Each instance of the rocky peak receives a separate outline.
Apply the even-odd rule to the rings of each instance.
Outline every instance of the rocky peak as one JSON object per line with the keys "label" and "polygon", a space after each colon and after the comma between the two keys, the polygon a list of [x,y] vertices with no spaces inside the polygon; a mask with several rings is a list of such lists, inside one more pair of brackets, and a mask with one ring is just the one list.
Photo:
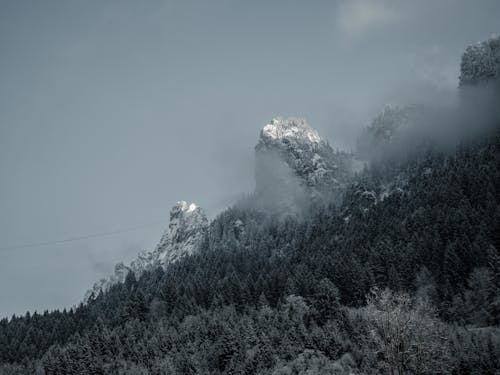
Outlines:
{"label": "rocky peak", "polygon": [[170,223],[168,228],[164,233],[154,252],[158,254],[158,258],[163,266],[164,265],[176,260],[183,256],[192,254],[196,249],[200,242],[204,233],[208,227],[208,220],[203,210],[194,203],[189,204],[184,201],[179,201],[172,209],[170,213]]}
{"label": "rocky peak", "polygon": [[169,226],[163,234],[159,243],[156,247],[154,251],[141,251],[128,267],[122,263],[116,264],[114,274],[108,278],[104,278],[95,284],[92,289],[85,294],[84,301],[86,303],[98,296],[100,292],[105,292],[113,285],[119,283],[123,283],[128,273],[133,272],[137,279],[145,271],[153,268],[159,266],[165,267],[169,264],[178,260],[184,256],[193,254],[198,250],[204,235],[208,227],[208,220],[203,210],[194,203],[188,203],[184,201],[180,201],[175,204],[170,212],[170,221]]}
{"label": "rocky peak", "polygon": [[273,144],[279,147],[290,144],[299,144],[307,148],[313,147],[321,143],[321,139],[317,131],[308,125],[304,119],[294,118],[283,118],[279,117],[274,119],[261,130],[260,138],[257,147],[265,145]]}
{"label": "rocky peak", "polygon": [[191,203],[189,204],[185,201],[178,201],[172,208],[170,214],[170,219],[171,223],[174,219],[177,219],[183,217],[187,214],[189,214],[193,212],[198,209],[199,211],[200,209],[195,203]]}
{"label": "rocky peak", "polygon": [[313,196],[321,195],[325,190],[332,190],[344,183],[348,173],[349,155],[334,152],[327,142],[323,141],[316,130],[309,125],[304,119],[279,117],[272,120],[261,130],[259,140],[255,148],[256,154],[255,174],[257,195],[266,197],[271,201],[295,200],[300,199],[308,200]]}

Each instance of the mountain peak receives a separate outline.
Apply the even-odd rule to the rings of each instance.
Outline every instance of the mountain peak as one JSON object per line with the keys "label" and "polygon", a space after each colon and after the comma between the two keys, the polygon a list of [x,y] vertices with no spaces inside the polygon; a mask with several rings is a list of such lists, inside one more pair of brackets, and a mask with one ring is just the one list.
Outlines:
{"label": "mountain peak", "polygon": [[206,228],[208,227],[208,220],[204,211],[194,203],[188,203],[185,201],[178,201],[172,208],[170,214],[170,222],[169,226],[162,237],[154,252],[162,265],[170,263],[185,255],[192,254],[196,249]]}
{"label": "mountain peak", "polygon": [[112,285],[123,282],[129,272],[133,272],[137,278],[145,271],[153,268],[159,266],[165,267],[169,264],[174,262],[187,255],[191,255],[197,251],[200,245],[204,234],[208,227],[208,220],[206,215],[202,208],[193,203],[189,203],[185,201],[179,201],[172,208],[170,212],[170,222],[154,251],[141,251],[128,267],[122,263],[116,264],[114,275],[106,279],[102,279],[90,290],[86,294],[84,298],[84,302],[88,302],[99,295],[99,293],[108,290]]}
{"label": "mountain peak", "polygon": [[260,141],[266,142],[294,142],[303,143],[320,144],[321,139],[317,131],[308,125],[305,119],[299,118],[286,118],[278,117],[271,120],[271,122],[264,126],[261,132]]}
{"label": "mountain peak", "polygon": [[194,203],[188,203],[185,201],[178,201],[172,208],[170,214],[171,220],[173,216],[174,217],[178,217],[177,216],[192,212],[200,208]]}
{"label": "mountain peak", "polygon": [[255,174],[257,194],[268,204],[282,206],[294,206],[300,201],[304,202],[310,201],[311,197],[323,196],[328,189],[328,194],[344,182],[348,173],[349,155],[335,152],[326,142],[322,140],[317,130],[311,127],[305,119],[276,117],[262,128],[258,142],[255,148],[256,153]]}

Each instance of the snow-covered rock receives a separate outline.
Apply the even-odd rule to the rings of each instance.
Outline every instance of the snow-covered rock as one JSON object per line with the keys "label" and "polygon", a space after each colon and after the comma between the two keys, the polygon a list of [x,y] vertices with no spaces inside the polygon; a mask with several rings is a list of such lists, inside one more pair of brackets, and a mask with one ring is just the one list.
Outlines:
{"label": "snow-covered rock", "polygon": [[334,189],[344,183],[350,171],[349,166],[351,155],[335,152],[327,142],[323,141],[316,130],[309,126],[304,119],[279,117],[274,119],[261,130],[259,140],[255,148],[256,154],[256,165],[255,174],[257,194],[269,195],[281,197],[286,196],[297,196],[305,191],[309,195],[316,196],[329,189]]}
{"label": "snow-covered rock", "polygon": [[306,147],[310,145],[316,145],[320,143],[321,139],[317,131],[309,126],[304,119],[292,118],[287,118],[287,119],[278,117],[262,128],[260,141],[265,142],[273,141],[282,142],[284,140],[293,141],[297,143],[306,145]]}
{"label": "snow-covered rock", "polygon": [[128,267],[122,263],[116,264],[114,274],[108,278],[103,278],[92,287],[84,296],[84,302],[86,303],[99,295],[99,293],[107,291],[112,285],[124,282],[126,277],[129,272],[133,272],[137,279],[144,271],[160,266],[165,267],[169,264],[174,262],[187,255],[191,255],[197,251],[201,243],[203,237],[208,227],[208,220],[203,210],[194,203],[189,204],[184,201],[180,201],[171,209],[169,226],[164,232],[159,243],[153,251],[141,251]]}
{"label": "snow-covered rock", "polygon": [[159,261],[161,265],[166,265],[179,259],[184,256],[193,254],[197,249],[208,226],[208,220],[203,210],[194,203],[189,204],[184,201],[180,201],[172,209],[170,213],[170,223],[168,228],[164,233],[159,243],[153,253],[155,257]]}

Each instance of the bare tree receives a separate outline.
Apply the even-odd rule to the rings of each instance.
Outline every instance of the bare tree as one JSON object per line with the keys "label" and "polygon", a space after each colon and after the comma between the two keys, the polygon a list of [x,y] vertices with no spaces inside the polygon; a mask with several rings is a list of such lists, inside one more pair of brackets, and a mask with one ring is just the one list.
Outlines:
{"label": "bare tree", "polygon": [[392,375],[409,374],[442,374],[449,373],[448,364],[448,341],[445,334],[445,326],[435,315],[434,311],[428,302],[423,298],[415,299],[410,297],[406,294],[393,292],[388,289],[383,290],[373,289],[367,298],[367,305],[361,311],[361,318],[365,320],[367,329],[366,342],[370,350],[374,351],[376,365],[379,369]]}

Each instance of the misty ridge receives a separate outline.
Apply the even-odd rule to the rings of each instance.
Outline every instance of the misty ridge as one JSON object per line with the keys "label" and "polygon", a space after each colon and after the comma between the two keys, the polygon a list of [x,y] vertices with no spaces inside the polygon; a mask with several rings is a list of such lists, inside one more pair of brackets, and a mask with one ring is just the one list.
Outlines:
{"label": "misty ridge", "polygon": [[[277,146],[273,144],[267,145],[261,139],[256,147],[255,166],[255,175],[256,187],[251,199],[245,203],[249,208],[253,203],[255,208],[280,212],[285,215],[303,212],[316,203],[326,204],[331,203],[340,204],[343,193],[355,174],[360,172],[364,166],[409,156],[418,152],[426,145],[446,153],[453,152],[460,142],[490,134],[496,130],[500,121],[500,88],[497,82],[461,83],[457,90],[441,100],[443,104],[436,102],[433,106],[421,104],[410,104],[406,106],[388,105],[372,120],[371,124],[360,128],[355,151],[333,150],[325,138],[312,150],[293,150],[293,156],[283,154],[290,154],[290,141],[286,139]],[[297,165],[315,157],[317,150],[332,164],[324,169],[318,181],[304,180],[304,175],[318,167],[310,160],[311,165]],[[298,118],[276,118],[272,122],[285,122],[303,124],[308,127],[307,120]],[[306,152],[311,152],[313,156],[308,157]],[[244,199],[238,204],[243,204]]]}
{"label": "misty ridge", "polygon": [[[373,119],[372,123],[363,129],[357,139],[357,152],[360,159],[373,160],[392,153],[396,156],[401,152],[406,152],[420,142],[428,140],[435,146],[444,150],[453,150],[457,143],[465,139],[479,136],[490,133],[496,129],[500,120],[500,112],[498,104],[500,99],[500,86],[498,82],[499,70],[499,39],[494,37],[486,41],[468,47],[462,57],[461,66],[461,72],[456,91],[441,91],[441,97],[432,96],[432,104],[422,104],[417,101],[400,106],[388,105]],[[412,91],[412,87],[405,87],[405,90]]]}
{"label": "misty ridge", "polygon": [[[355,151],[332,150],[327,140],[320,140],[323,144],[316,148],[327,154],[326,159],[334,163],[325,170],[330,176],[321,176],[319,183],[312,183],[300,175],[300,170],[314,169],[314,166],[297,166],[294,160],[283,156],[283,146],[269,147],[260,139],[257,147],[255,173],[256,187],[254,203],[261,209],[274,209],[289,214],[297,210],[301,212],[313,204],[318,202],[339,204],[342,199],[342,194],[355,175],[366,166],[409,157],[421,151],[423,147],[432,147],[436,150],[446,153],[454,152],[459,143],[489,135],[497,130],[500,123],[500,85],[497,79],[500,73],[478,71],[475,75],[485,75],[487,79],[461,76],[457,88],[454,92],[446,92],[440,102],[436,101],[433,105],[413,103],[404,106],[392,105],[385,106],[369,125],[360,128]],[[499,55],[498,39],[492,39],[483,44],[494,44],[493,57],[494,61],[485,63],[494,67],[499,66]],[[271,122],[287,121],[307,125],[306,120],[293,118],[286,120],[279,118]],[[462,70],[469,63],[467,51],[462,60]],[[301,163],[308,159],[304,152],[299,151]],[[286,140],[285,149],[289,148],[289,140]],[[322,182],[327,185],[327,190],[321,187]]]}
{"label": "misty ridge", "polygon": [[451,104],[439,106],[439,102],[434,106],[414,104],[406,106],[388,106],[373,120],[371,124],[363,129],[357,140],[357,157],[361,160],[371,161],[386,157],[396,157],[400,154],[410,152],[417,144],[427,141],[443,151],[452,151],[459,142],[490,133],[496,129],[500,120],[500,112],[498,105],[500,98],[500,89],[496,83],[488,83],[475,86],[459,87],[451,100],[447,98],[443,100]]}
{"label": "misty ridge", "polygon": [[78,306],[69,309],[29,313],[0,321],[0,374],[399,374],[500,374],[500,69],[500,38],[495,37],[465,49],[456,91],[433,105],[410,103],[406,106],[387,106],[359,133],[355,150],[335,150],[306,119],[275,117],[260,130],[255,150],[255,189],[210,220],[197,203],[180,201],[172,207],[169,224],[155,249],[141,252],[130,264],[117,263],[114,274],[95,283]]}

